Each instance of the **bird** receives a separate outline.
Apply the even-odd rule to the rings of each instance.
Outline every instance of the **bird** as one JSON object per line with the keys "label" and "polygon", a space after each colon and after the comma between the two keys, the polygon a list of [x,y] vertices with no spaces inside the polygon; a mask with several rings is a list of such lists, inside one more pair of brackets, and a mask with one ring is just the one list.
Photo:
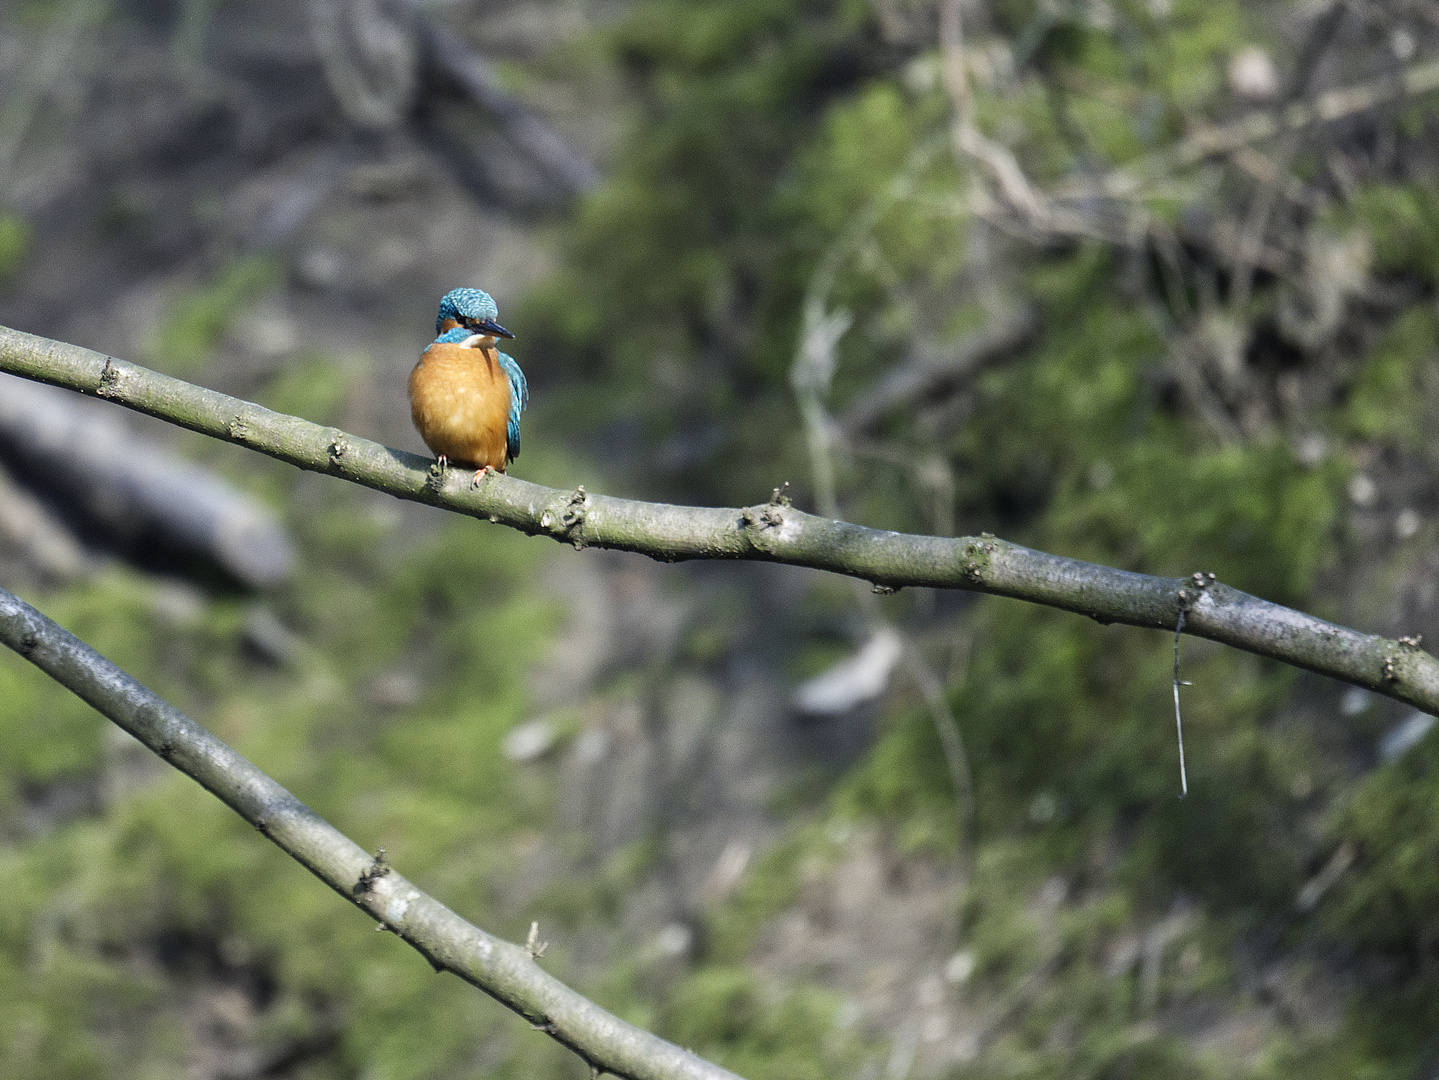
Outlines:
{"label": "bird", "polygon": [[498,338],[513,339],[514,335],[497,322],[498,308],[490,295],[476,288],[454,288],[441,299],[436,321],[436,338],[424,351],[409,377],[408,388],[412,419],[427,446],[435,453],[442,470],[451,462],[476,469],[471,485],[477,485],[488,470],[504,473],[520,453],[520,417],[528,402],[527,381],[516,360],[496,348]]}

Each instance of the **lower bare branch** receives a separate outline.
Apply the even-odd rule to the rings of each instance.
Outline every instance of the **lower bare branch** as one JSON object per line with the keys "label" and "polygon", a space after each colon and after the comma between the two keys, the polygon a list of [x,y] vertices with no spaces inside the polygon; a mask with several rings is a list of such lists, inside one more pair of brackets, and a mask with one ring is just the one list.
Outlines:
{"label": "lower bare branch", "polygon": [[438,970],[450,971],[478,987],[581,1056],[593,1068],[634,1080],[739,1080],[733,1074],[612,1015],[541,969],[529,949],[494,937],[471,924],[395,872],[380,854],[372,857],[236,751],[78,639],[9,592],[0,587],[0,640],[219,798],[329,886],[420,952]]}

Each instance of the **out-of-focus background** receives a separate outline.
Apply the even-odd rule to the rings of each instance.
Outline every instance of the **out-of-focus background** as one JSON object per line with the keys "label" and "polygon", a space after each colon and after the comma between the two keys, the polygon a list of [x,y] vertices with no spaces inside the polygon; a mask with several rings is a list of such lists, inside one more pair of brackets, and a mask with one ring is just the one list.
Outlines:
{"label": "out-of-focus background", "polygon": [[[494,293],[534,392],[516,476],[688,504],[754,504],[786,480],[796,504],[884,528],[1004,538],[1154,574],[1208,572],[1241,589],[1385,635],[1436,633],[1439,430],[1438,3],[1202,0],[439,0],[10,0],[0,12],[0,319],[416,452],[403,386],[447,288],[473,284]],[[1182,646],[1190,796],[1181,802],[1171,702],[1173,638],[991,598],[917,590],[881,597],[832,576],[760,565],[673,565],[562,546],[396,501],[67,395],[0,380],[0,579],[216,731],[334,823],[481,926],[520,941],[537,919],[549,968],[607,1006],[752,1078],[1434,1076],[1439,1068],[1439,773],[1428,718],[1374,696],[1197,640]],[[372,925],[206,795],[14,657],[0,658],[0,1073],[18,1078],[582,1078],[576,1059]]]}

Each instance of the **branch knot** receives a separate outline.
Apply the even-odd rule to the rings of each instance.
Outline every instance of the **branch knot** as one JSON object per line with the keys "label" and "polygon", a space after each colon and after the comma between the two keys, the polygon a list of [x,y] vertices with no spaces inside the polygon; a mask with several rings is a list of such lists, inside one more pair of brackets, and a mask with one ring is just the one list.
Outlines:
{"label": "branch knot", "polygon": [[426,481],[426,488],[435,493],[439,493],[443,490],[446,473],[446,464],[438,458],[428,467]]}
{"label": "branch knot", "polygon": [[980,540],[969,542],[964,549],[966,559],[963,565],[963,572],[967,581],[973,584],[982,584],[984,570],[988,568],[989,556],[995,551],[995,545],[989,541],[995,540],[994,534],[980,533]]}
{"label": "branch knot", "polygon": [[112,358],[107,357],[96,391],[97,396],[108,399],[114,399],[122,396],[119,386],[120,378],[120,373]]}
{"label": "branch knot", "polygon": [[539,926],[537,921],[532,921],[526,941],[526,949],[532,959],[537,959],[543,956],[548,947],[548,942],[539,940]]}
{"label": "branch knot", "polygon": [[378,881],[392,872],[391,868],[386,861],[386,853],[384,848],[379,848],[375,855],[373,862],[361,874],[352,890],[355,895],[359,896],[371,892]]}
{"label": "branch knot", "polygon": [[588,513],[588,494],[582,484],[570,495],[556,514],[547,508],[541,515],[539,525],[557,538],[569,539],[577,551],[586,545],[580,532]]}
{"label": "branch knot", "polygon": [[764,529],[783,526],[784,522],[783,510],[789,506],[788,499],[778,503],[772,499],[769,503],[759,507],[745,507],[742,514],[744,527]]}

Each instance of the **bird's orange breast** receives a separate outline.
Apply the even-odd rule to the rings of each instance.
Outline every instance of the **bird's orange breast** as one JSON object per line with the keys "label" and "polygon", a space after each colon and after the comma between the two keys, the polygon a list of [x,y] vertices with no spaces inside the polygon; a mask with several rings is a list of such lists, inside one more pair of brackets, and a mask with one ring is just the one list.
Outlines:
{"label": "bird's orange breast", "polygon": [[412,371],[408,382],[413,422],[432,453],[477,469],[487,467],[503,472],[507,465],[507,429],[510,404],[510,387],[493,348],[479,349],[448,343],[431,344]]}

